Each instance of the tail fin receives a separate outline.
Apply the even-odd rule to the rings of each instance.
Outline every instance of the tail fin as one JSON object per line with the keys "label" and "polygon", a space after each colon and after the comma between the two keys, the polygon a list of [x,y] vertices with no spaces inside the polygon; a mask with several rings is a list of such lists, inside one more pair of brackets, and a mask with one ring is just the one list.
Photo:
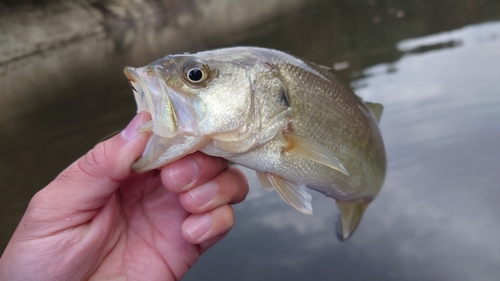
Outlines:
{"label": "tail fin", "polygon": [[[336,205],[340,211],[340,219],[342,226],[342,232],[337,235],[342,241],[350,237],[358,225],[361,219],[363,214],[371,200],[362,199],[355,201],[336,201]],[[340,233],[340,228],[336,230]]]}

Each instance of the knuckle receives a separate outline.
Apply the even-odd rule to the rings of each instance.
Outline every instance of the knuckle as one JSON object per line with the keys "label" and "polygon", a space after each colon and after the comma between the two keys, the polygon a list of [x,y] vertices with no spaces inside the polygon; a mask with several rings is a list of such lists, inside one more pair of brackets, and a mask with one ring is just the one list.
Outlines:
{"label": "knuckle", "polygon": [[249,185],[248,181],[246,177],[242,171],[236,167],[230,167],[229,170],[231,174],[232,190],[233,193],[231,203],[238,203],[244,200],[246,197],[249,191]]}
{"label": "knuckle", "polygon": [[30,201],[28,205],[25,213],[23,217],[24,225],[23,223],[23,228],[29,227],[27,228],[47,227],[46,223],[53,221],[54,215],[50,215],[58,212],[53,212],[53,205],[51,201],[53,199],[48,196],[47,192],[42,189],[33,196]]}
{"label": "knuckle", "polygon": [[226,207],[224,211],[225,213],[225,225],[227,230],[231,229],[233,227],[235,219],[235,216],[233,208],[229,205],[226,205]]}
{"label": "knuckle", "polygon": [[197,160],[201,163],[199,163],[200,165],[199,166],[204,168],[203,171],[204,172],[208,175],[209,174],[217,174],[224,170],[228,167],[229,163],[229,161],[225,159],[219,157],[209,156],[205,154],[201,153],[200,152],[199,156],[199,159],[197,156]]}
{"label": "knuckle", "polygon": [[82,158],[78,162],[78,166],[84,173],[89,175],[95,177],[103,173],[101,171],[108,171],[113,164],[112,155],[110,155],[109,142],[102,142],[98,144],[91,150]]}
{"label": "knuckle", "polygon": [[45,199],[44,201],[44,197],[42,193],[45,191],[41,190],[40,190],[32,197],[28,205],[28,209],[37,209],[41,206],[43,206]]}
{"label": "knuckle", "polygon": [[214,166],[216,166],[218,170],[218,171],[222,171],[228,168],[229,166],[229,161],[225,159],[218,157],[212,159],[215,161]]}

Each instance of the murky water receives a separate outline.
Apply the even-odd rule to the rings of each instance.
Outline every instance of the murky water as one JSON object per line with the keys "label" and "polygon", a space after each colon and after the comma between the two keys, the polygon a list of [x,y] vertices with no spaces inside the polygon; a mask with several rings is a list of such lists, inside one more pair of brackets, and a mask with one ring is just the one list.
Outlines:
{"label": "murky water", "polygon": [[[169,35],[175,42],[163,39],[134,42],[142,48],[116,48],[116,42],[92,37],[61,50],[55,49],[38,57],[28,65],[17,62],[0,65],[0,78],[3,82],[2,104],[16,105],[16,110],[2,110],[0,121],[0,248],[5,246],[32,195],[46,184],[64,168],[106,135],[123,127],[135,113],[135,105],[131,91],[121,70],[126,65],[140,66],[163,54],[235,45],[252,45],[276,48],[334,68],[337,75],[366,100],[382,103],[385,107],[380,126],[388,155],[388,171],[382,192],[370,206],[354,236],[343,243],[336,240],[333,229],[337,211],[332,200],[314,192],[313,197],[314,216],[305,216],[284,203],[277,194],[264,192],[251,170],[245,170],[253,188],[244,202],[235,206],[237,220],[234,228],[226,238],[202,257],[184,279],[191,280],[500,280],[500,144],[500,4],[495,1],[356,1],[326,1],[295,2],[294,6],[265,13],[250,23],[234,26],[230,18],[221,25],[232,27],[207,35],[196,31],[196,23],[151,31]],[[86,57],[86,62],[71,60],[63,64],[54,62],[60,57],[92,50],[92,47],[104,48],[106,52]]]}

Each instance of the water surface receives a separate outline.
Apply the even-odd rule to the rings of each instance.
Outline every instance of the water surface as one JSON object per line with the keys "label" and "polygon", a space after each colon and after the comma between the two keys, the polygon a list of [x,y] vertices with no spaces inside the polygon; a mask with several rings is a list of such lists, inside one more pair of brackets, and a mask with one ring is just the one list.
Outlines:
{"label": "water surface", "polygon": [[177,45],[167,41],[150,48],[153,52],[120,50],[105,41],[90,38],[86,44],[108,46],[106,54],[89,62],[91,71],[60,72],[52,67],[51,60],[82,47],[76,45],[62,52],[55,51],[39,58],[35,70],[45,71],[42,82],[32,76],[33,70],[27,70],[28,83],[18,72],[4,70],[1,75],[10,75],[9,94],[26,93],[22,113],[9,115],[0,120],[0,225],[0,244],[4,247],[32,195],[46,184],[64,168],[109,133],[122,128],[135,113],[133,96],[121,69],[126,65],[140,66],[163,54],[236,45],[251,45],[276,48],[334,68],[336,75],[366,100],[382,103],[385,107],[380,125],[388,157],[388,170],[383,190],[370,206],[355,234],[346,242],[339,242],[334,235],[334,222],[338,214],[332,200],[312,191],[314,216],[303,215],[284,203],[276,193],[268,193],[262,189],[252,171],[245,169],[251,184],[250,194],[244,202],[235,206],[237,222],[225,239],[201,257],[183,280],[500,280],[500,175],[498,165],[500,154],[500,5],[491,1],[402,1],[324,1],[297,5],[290,9],[257,19],[239,30],[194,39],[182,32],[186,39]]}

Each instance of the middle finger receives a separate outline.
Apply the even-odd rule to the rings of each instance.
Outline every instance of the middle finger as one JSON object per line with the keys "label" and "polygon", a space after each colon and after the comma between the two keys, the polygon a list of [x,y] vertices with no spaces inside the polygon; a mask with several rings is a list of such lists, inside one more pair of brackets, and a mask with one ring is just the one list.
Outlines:
{"label": "middle finger", "polygon": [[201,185],[195,187],[186,192],[180,194],[180,201],[182,205],[188,212],[195,213],[201,213],[209,211],[223,205],[231,203],[240,203],[246,196],[249,189],[247,180],[243,173],[236,167],[229,167],[211,180]]}

